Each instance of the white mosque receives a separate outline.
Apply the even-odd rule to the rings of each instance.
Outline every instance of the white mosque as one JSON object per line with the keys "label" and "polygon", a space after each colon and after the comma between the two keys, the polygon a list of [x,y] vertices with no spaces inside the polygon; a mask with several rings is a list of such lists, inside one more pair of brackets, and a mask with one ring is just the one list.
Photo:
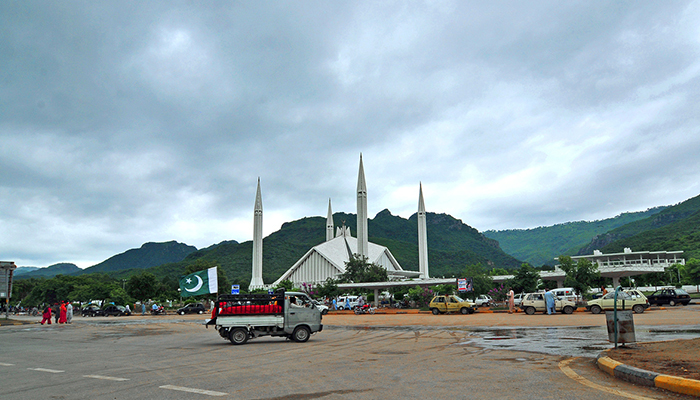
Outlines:
{"label": "white mosque", "polygon": [[259,179],[257,189],[254,213],[254,225],[252,275],[249,290],[278,286],[283,280],[289,280],[297,287],[303,283],[312,284],[324,283],[328,278],[336,278],[345,272],[345,266],[353,254],[366,257],[368,261],[386,269],[390,280],[414,278],[429,279],[427,244],[426,214],[421,184],[419,187],[418,222],[419,271],[404,271],[388,248],[368,241],[367,193],[363,163],[360,155],[357,189],[357,237],[352,237],[349,227],[344,226],[335,228],[332,217],[331,203],[329,198],[326,228],[326,241],[313,247],[271,285],[264,285],[262,277],[262,203]]}

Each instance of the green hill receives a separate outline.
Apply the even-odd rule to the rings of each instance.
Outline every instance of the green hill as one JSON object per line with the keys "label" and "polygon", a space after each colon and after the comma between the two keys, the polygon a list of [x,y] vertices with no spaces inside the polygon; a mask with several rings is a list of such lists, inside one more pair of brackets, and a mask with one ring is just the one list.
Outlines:
{"label": "green hill", "polygon": [[99,272],[106,273],[116,272],[128,269],[144,269],[163,264],[182,261],[188,255],[196,251],[196,247],[173,241],[161,243],[147,242],[137,249],[130,249],[123,253],[115,255],[100,263],[80,271],[79,274],[95,273]]}
{"label": "green hill", "polygon": [[678,221],[670,223],[662,227],[645,231],[630,237],[624,238],[616,241],[605,246],[600,250],[606,253],[622,252],[626,247],[630,248],[634,251],[676,251],[680,250],[684,251],[683,258],[688,259],[693,258],[700,259],[700,211],[698,211],[688,217]]}
{"label": "green hill", "polygon": [[[613,229],[627,225],[636,221],[642,220],[661,212],[666,207],[655,207],[642,212],[636,212],[624,213],[612,218],[602,220],[570,222],[551,226],[528,229],[518,229],[495,231],[491,230],[485,231],[484,235],[497,241],[505,252],[534,266],[553,265],[555,257],[562,255],[575,255],[580,248],[590,243],[592,239]],[[592,254],[592,251],[584,254]]]}
{"label": "green hill", "polygon": [[[619,248],[629,247],[640,250],[652,250],[647,248],[642,248],[638,246],[633,247],[626,245],[622,247],[618,244],[610,247],[613,243],[623,243],[622,240],[638,235],[642,233],[673,225],[690,217],[700,210],[700,195],[692,198],[673,206],[668,207],[658,213],[635,222],[630,223],[594,237],[589,244],[579,250],[578,254],[592,254],[593,250],[598,249],[603,250],[611,248]],[[668,230],[660,232],[672,232]]]}
{"label": "green hill", "polygon": [[45,268],[39,268],[35,270],[16,276],[17,279],[34,278],[50,278],[60,274],[65,275],[73,274],[82,271],[81,269],[74,264],[70,263],[58,263]]}
{"label": "green hill", "polygon": [[[518,268],[521,262],[505,253],[498,247],[498,243],[481,235],[477,230],[448,215],[428,213],[427,219],[430,272],[434,276],[448,276],[459,273],[468,264],[480,263],[487,266],[505,268]],[[325,240],[325,217],[309,217],[283,224],[280,230],[263,239],[263,280],[267,283],[273,282],[309,250]],[[178,276],[183,275],[187,265],[197,263],[216,265],[223,269],[229,282],[247,286],[251,278],[252,252],[252,241],[240,243],[231,240],[191,253],[183,261],[156,266],[147,270],[158,276]],[[418,270],[417,229],[416,214],[407,219],[392,215],[387,209],[368,221],[369,241],[388,247],[405,270]],[[336,213],[333,217],[335,226],[342,226],[344,222],[356,235],[356,218],[354,214]],[[115,275],[126,277],[134,271],[123,271]]]}

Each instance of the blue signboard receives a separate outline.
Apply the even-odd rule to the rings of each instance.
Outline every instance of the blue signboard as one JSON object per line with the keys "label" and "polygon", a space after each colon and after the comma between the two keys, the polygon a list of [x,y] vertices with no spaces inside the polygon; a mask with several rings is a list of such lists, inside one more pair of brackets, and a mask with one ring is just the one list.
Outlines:
{"label": "blue signboard", "polygon": [[240,286],[238,285],[232,285],[231,288],[231,294],[236,294],[234,295],[240,294]]}

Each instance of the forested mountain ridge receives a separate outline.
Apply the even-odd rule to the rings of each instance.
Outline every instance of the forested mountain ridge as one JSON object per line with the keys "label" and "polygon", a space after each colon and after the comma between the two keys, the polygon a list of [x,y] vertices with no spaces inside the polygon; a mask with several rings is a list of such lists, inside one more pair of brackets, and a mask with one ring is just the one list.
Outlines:
{"label": "forested mountain ridge", "polygon": [[174,241],[158,243],[152,242],[144,243],[139,249],[131,249],[119,254],[113,256],[102,262],[78,272],[81,274],[101,272],[108,273],[120,271],[127,269],[144,269],[159,265],[166,263],[182,261],[186,256],[196,251],[196,247]]}
{"label": "forested mountain ridge", "polygon": [[[663,211],[666,207],[653,207],[645,211],[623,213],[615,217],[601,220],[569,222],[555,225],[530,229],[490,230],[483,232],[485,236],[496,240],[504,251],[516,258],[524,260],[533,266],[551,265],[555,263],[554,258],[563,255],[575,255],[584,246],[590,243],[592,238],[598,237],[613,229],[627,225],[636,221],[640,221]],[[592,251],[585,254],[591,254]]]}
{"label": "forested mountain ridge", "polygon": [[[449,276],[461,272],[467,265],[479,263],[487,267],[518,268],[522,262],[501,251],[496,242],[481,235],[477,230],[446,214],[426,213],[430,272],[432,276]],[[281,228],[263,239],[263,279],[265,283],[272,283],[313,247],[325,241],[325,217],[308,217],[283,224]],[[251,277],[252,253],[252,241],[240,243],[232,241],[222,243],[191,253],[183,261],[152,267],[147,270],[158,276],[182,276],[188,265],[197,263],[204,266],[217,265],[224,271],[229,282],[247,287]],[[417,229],[417,218],[415,214],[408,219],[392,215],[388,210],[384,210],[368,221],[369,241],[386,246],[405,270],[418,270]],[[335,227],[344,225],[350,228],[352,235],[356,237],[356,215],[336,212],[333,216]],[[134,272],[124,271],[116,275],[122,277]]]}
{"label": "forested mountain ridge", "polygon": [[[580,249],[577,254],[592,254],[594,249],[618,248],[618,245],[609,246],[615,243],[642,233],[677,224],[697,213],[700,209],[700,195],[677,204],[667,207],[658,213],[648,217],[625,225],[601,234],[597,235],[585,246]],[[673,230],[662,230],[661,232],[665,232],[671,234]],[[640,249],[639,246],[634,246],[633,249]],[[686,227],[682,223],[681,226]]]}
{"label": "forested mountain ridge", "polygon": [[70,263],[57,263],[45,268],[38,268],[29,272],[25,272],[14,276],[18,279],[33,278],[49,278],[61,274],[67,275],[82,271],[79,267],[74,264]]}

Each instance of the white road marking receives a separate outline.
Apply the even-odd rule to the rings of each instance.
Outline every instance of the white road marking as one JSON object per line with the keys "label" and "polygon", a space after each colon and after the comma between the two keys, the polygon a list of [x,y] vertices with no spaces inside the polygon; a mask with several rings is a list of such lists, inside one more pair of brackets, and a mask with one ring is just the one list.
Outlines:
{"label": "white road marking", "polygon": [[66,371],[61,370],[48,369],[42,368],[27,368],[28,370],[32,370],[41,372],[58,373],[62,373]]}
{"label": "white road marking", "polygon": [[106,376],[94,375],[85,375],[82,377],[89,378],[100,379],[104,380],[121,381],[127,381],[130,379],[126,378],[110,377]]}
{"label": "white road marking", "polygon": [[169,385],[165,385],[158,388],[188,392],[201,394],[213,396],[224,396],[228,394],[228,393],[219,392],[200,389],[191,388]]}
{"label": "white road marking", "polygon": [[0,363],[0,366],[14,366],[14,364],[4,363]]}
{"label": "white road marking", "polygon": [[562,372],[570,378],[584,385],[601,391],[636,400],[654,400],[654,399],[642,396],[632,394],[618,390],[610,388],[594,383],[579,375],[571,369],[568,364],[577,358],[569,358],[571,359],[564,360],[559,363],[559,367]]}

